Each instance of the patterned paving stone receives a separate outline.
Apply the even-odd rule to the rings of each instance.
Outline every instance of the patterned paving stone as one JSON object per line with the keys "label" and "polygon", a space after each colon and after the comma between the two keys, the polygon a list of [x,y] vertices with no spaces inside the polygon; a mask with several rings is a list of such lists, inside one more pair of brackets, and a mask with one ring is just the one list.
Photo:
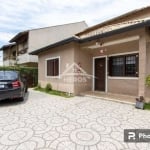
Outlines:
{"label": "patterned paving stone", "polygon": [[149,128],[150,126],[150,111],[146,111],[135,109],[134,106],[114,102],[91,98],[85,97],[75,97],[68,99],[56,96],[51,96],[46,94],[31,90],[29,91],[26,102],[19,102],[15,104],[3,104],[0,108],[0,150],[150,150],[150,143],[124,143],[123,138],[124,129],[128,129]]}
{"label": "patterned paving stone", "polygon": [[71,140],[76,144],[84,146],[90,146],[95,145],[100,142],[100,134],[99,134],[95,131],[91,129],[84,128],[80,128],[80,129],[75,130],[71,132],[70,137]]}
{"label": "patterned paving stone", "polygon": [[7,145],[16,145],[24,142],[30,139],[33,135],[33,131],[29,128],[18,128],[20,129],[16,129],[8,132],[2,136],[0,140],[2,144]]}

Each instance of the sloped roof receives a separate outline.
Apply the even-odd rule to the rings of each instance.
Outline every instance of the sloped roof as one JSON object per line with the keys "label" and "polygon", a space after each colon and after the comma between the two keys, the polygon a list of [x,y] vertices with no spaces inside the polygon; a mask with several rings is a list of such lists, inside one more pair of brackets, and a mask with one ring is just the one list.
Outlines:
{"label": "sloped roof", "polygon": [[17,39],[23,36],[28,35],[29,30],[24,31],[20,32],[12,38],[9,42],[16,42]]}
{"label": "sloped roof", "polygon": [[145,7],[131,11],[122,15],[116,17],[105,21],[101,23],[95,25],[86,29],[81,32],[80,32],[75,35],[79,36],[83,34],[87,34],[86,33],[91,31],[94,30],[95,30],[101,27],[106,26],[112,22],[118,20],[129,16],[135,14],[144,10],[149,10],[150,8],[150,6],[146,6],[148,7]]}
{"label": "sloped roof", "polygon": [[86,38],[92,36],[97,35],[108,32],[119,29],[130,26],[135,25],[140,23],[145,22],[148,20],[150,20],[150,16],[149,18],[139,19],[127,21],[121,22],[122,23],[113,24],[105,26],[102,27],[89,32],[88,33],[81,36],[79,37],[82,38]]}
{"label": "sloped roof", "polygon": [[120,26],[112,27],[110,31],[110,29],[105,31],[105,33],[103,29],[102,31],[104,32],[97,32],[97,34],[87,37],[83,38],[80,38],[76,36],[72,37],[69,38],[55,43],[53,44],[51,44],[45,47],[35,50],[29,54],[36,55],[40,54],[39,53],[47,51],[51,48],[52,48],[62,45],[67,44],[71,42],[75,42],[82,43],[89,41],[95,40],[99,38],[101,38],[108,37],[113,35],[122,33],[126,32],[140,28],[150,26],[150,19],[147,18],[147,19],[128,23],[129,24],[123,23],[125,24],[120,24]]}
{"label": "sloped roof", "polygon": [[16,43],[8,43],[10,44],[3,45],[0,49],[0,50],[4,50],[8,48],[16,45]]}
{"label": "sloped roof", "polygon": [[147,19],[143,20],[127,24],[121,26],[121,25],[116,27],[116,28],[111,29],[113,30],[107,30],[104,32],[100,32],[102,33],[97,32],[97,33],[91,36],[87,37],[81,39],[81,43],[93,40],[100,38],[108,37],[112,35],[118,34],[130,31],[144,27],[150,27],[150,19]]}

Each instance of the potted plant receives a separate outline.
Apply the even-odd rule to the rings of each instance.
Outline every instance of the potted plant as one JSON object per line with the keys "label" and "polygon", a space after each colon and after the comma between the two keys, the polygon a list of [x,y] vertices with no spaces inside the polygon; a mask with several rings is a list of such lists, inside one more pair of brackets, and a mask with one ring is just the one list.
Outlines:
{"label": "potted plant", "polygon": [[145,97],[141,96],[137,98],[136,99],[136,103],[135,107],[140,109],[144,109],[144,102],[145,104],[144,98]]}

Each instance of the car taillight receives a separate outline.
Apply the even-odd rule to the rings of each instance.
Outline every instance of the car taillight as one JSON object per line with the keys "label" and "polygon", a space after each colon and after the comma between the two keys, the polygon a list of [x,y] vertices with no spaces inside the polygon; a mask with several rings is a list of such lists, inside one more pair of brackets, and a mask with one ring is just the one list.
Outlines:
{"label": "car taillight", "polygon": [[14,81],[16,82],[12,82],[12,86],[15,87],[20,87],[21,85],[22,84],[18,81]]}

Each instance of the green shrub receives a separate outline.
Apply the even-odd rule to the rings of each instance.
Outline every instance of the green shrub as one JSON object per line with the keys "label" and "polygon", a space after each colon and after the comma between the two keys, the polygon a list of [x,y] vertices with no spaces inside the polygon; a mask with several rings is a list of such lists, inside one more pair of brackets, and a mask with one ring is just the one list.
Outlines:
{"label": "green shrub", "polygon": [[47,92],[52,90],[52,85],[49,83],[47,83],[45,89]]}
{"label": "green shrub", "polygon": [[150,76],[149,74],[146,78],[146,86],[150,87]]}
{"label": "green shrub", "polygon": [[38,90],[42,90],[41,84],[39,82],[36,87],[33,89]]}
{"label": "green shrub", "polygon": [[38,82],[37,89],[41,89],[41,84],[39,83]]}

